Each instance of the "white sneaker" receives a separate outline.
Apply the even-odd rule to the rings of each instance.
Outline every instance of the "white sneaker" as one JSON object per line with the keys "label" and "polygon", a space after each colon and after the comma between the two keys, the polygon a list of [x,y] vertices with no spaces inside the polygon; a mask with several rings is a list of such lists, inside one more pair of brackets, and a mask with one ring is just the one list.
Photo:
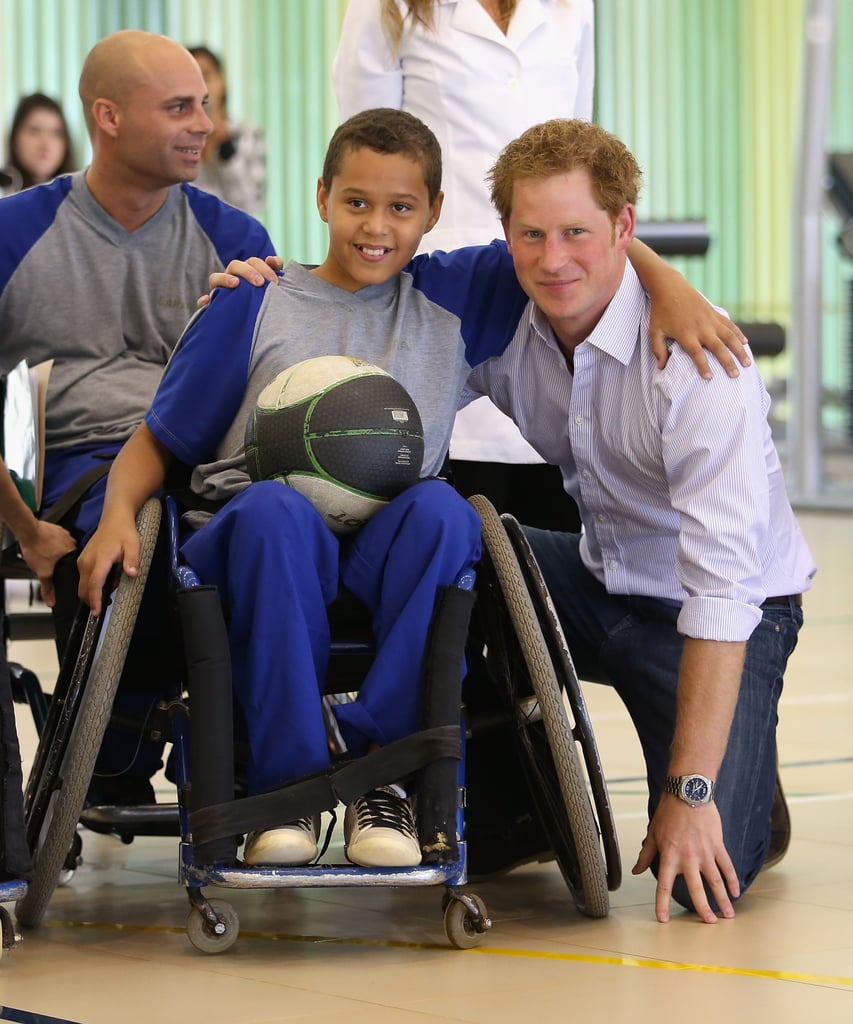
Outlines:
{"label": "white sneaker", "polygon": [[411,806],[402,791],[397,786],[386,786],[372,791],[356,799],[345,809],[344,830],[347,857],[351,862],[364,867],[411,867],[421,863],[421,852]]}
{"label": "white sneaker", "polygon": [[318,853],[318,839],[320,831],[320,815],[316,814],[299,819],[279,828],[252,832],[247,835],[243,855],[243,862],[250,866],[296,866],[308,864],[316,858]]}

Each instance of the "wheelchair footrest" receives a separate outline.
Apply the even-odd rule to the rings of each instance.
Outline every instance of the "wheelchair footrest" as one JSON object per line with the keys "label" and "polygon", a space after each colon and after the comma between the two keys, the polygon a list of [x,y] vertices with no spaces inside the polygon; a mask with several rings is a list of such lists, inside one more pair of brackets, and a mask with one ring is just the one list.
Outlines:
{"label": "wheelchair footrest", "polygon": [[107,805],[85,808],[81,814],[80,821],[89,830],[102,834],[122,834],[148,836],[180,836],[180,823],[177,803],[129,806]]}

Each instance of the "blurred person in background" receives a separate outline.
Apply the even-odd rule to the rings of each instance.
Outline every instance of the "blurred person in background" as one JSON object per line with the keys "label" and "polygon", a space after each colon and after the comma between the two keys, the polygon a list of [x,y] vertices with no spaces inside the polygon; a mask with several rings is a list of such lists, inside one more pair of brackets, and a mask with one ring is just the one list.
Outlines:
{"label": "blurred person in background", "polygon": [[205,46],[193,46],[188,49],[199,65],[208,91],[208,112],[214,126],[206,143],[196,182],[198,187],[255,216],[263,209],[266,199],[267,170],[266,165],[266,138],[262,128],[230,118],[227,111],[227,86],[222,59]]}
{"label": "blurred person in background", "polygon": [[57,101],[41,93],[35,93],[21,98],[14,113],[9,135],[7,164],[3,169],[5,184],[1,183],[5,194],[10,194],[32,186],[50,181],[57,176],[75,170],[75,160],[69,129],[62,109]]}

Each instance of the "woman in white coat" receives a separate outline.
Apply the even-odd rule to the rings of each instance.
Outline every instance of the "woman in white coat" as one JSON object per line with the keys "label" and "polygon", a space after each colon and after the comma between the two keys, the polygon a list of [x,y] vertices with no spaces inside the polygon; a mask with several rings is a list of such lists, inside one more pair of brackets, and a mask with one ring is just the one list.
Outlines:
{"label": "woman in white coat", "polygon": [[[594,14],[592,0],[350,0],[333,66],[334,84],[342,120],[363,109],[387,106],[408,111],[432,127],[443,153],[445,198],[439,223],[424,239],[424,251],[484,243],[504,235],[484,179],[502,148],[532,124],[556,117],[592,118],[594,77]],[[576,507],[563,490],[559,469],[545,465],[508,418],[483,397],[457,415],[450,451],[456,485],[463,494],[484,493],[500,511],[510,511],[525,524],[554,529],[579,530]],[[668,287],[678,292],[690,315],[704,302],[681,277],[637,241],[629,254],[645,285],[666,273]]]}

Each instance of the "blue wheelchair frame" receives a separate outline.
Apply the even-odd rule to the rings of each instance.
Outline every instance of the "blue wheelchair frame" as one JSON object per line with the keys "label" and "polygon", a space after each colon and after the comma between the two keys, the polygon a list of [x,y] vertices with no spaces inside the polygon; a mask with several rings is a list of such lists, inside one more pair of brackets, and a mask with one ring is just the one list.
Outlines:
{"label": "blue wheelchair frame", "polygon": [[[464,838],[464,720],[459,727],[461,756],[456,767],[456,856],[409,868],[373,868],[321,863],[297,867],[250,867],[234,860],[236,844],[232,836],[219,836],[205,842],[198,839],[208,801],[214,802],[214,810],[227,810],[228,793],[233,794],[233,752],[229,740],[223,745],[222,736],[232,736],[230,674],[228,670],[227,639],[223,619],[216,623],[216,638],[212,638],[207,614],[203,659],[205,672],[221,676],[216,684],[207,678],[200,684],[217,689],[202,701],[193,698],[194,680],[189,679],[190,694],[189,709],[180,697],[175,702],[172,726],[181,833],[179,879],[186,888],[193,912],[187,925],[191,942],[204,952],[225,951],[236,939],[239,926],[234,910],[224,901],[207,899],[200,890],[207,885],[233,889],[360,886],[379,887],[446,886],[443,902],[445,928],[449,941],[463,949],[476,944],[491,924],[481,899],[460,889],[467,883],[467,853]],[[192,568],[180,561],[179,511],[173,497],[165,498],[171,572],[179,594],[190,595],[208,592]],[[198,748],[216,734],[216,773],[220,778],[212,780],[199,778],[196,761],[206,776],[211,761]],[[332,655],[367,654],[371,648],[368,641],[334,641]],[[475,573],[466,569],[453,584],[460,591],[473,592]],[[286,821],[301,815],[301,811],[277,819]],[[230,831],[220,823],[215,833]],[[192,646],[193,640],[184,633],[185,642]],[[378,755],[366,755],[362,763]],[[213,720],[198,721],[209,714]],[[212,607],[205,601],[206,614]],[[317,810],[305,804],[305,811]]]}

